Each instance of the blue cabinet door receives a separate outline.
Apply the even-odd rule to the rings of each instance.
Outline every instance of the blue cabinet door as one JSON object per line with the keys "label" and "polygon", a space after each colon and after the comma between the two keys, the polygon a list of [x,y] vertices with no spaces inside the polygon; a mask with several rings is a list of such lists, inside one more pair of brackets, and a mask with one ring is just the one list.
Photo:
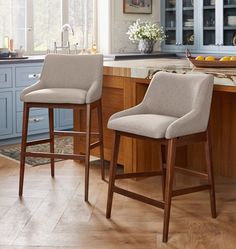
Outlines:
{"label": "blue cabinet door", "polygon": [[1,92],[0,95],[0,136],[11,134],[13,131],[13,115],[12,96],[12,92]]}
{"label": "blue cabinet door", "polygon": [[64,129],[71,129],[73,126],[73,111],[69,109],[59,109],[59,117],[58,128],[63,130]]}

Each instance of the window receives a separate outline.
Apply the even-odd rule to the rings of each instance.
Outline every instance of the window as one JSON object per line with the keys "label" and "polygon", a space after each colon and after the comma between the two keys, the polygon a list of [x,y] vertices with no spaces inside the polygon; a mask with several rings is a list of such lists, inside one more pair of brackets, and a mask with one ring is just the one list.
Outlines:
{"label": "window", "polygon": [[39,0],[35,1],[29,0],[7,0],[9,1],[0,0],[0,37],[3,37],[0,46],[4,46],[4,37],[7,36],[14,39],[14,47],[18,49],[21,45],[28,53],[41,53],[47,50],[53,50],[55,41],[60,47],[61,43],[61,28],[63,24],[69,23],[74,31],[74,35],[68,34],[72,49],[77,42],[79,48],[86,48],[91,47],[94,38],[93,31],[94,26],[93,22],[94,18],[94,9],[93,4],[95,0]]}
{"label": "window", "polygon": [[73,41],[74,44],[78,42],[78,44],[84,48],[91,47],[92,43],[95,38],[93,34],[93,20],[94,16],[93,5],[93,0],[70,0],[69,3],[69,13],[68,17],[69,17],[68,23],[74,28],[74,37],[71,38],[70,41]]}
{"label": "window", "polygon": [[38,0],[33,2],[33,21],[32,30],[29,30],[29,32],[32,32],[33,50],[37,52],[44,51],[48,49],[52,49],[53,45],[56,40],[57,44],[60,40],[60,32],[62,24],[62,0],[52,0],[54,1],[46,0]]}
{"label": "window", "polygon": [[6,1],[4,0],[0,0],[0,24],[1,22],[0,29],[0,47],[4,47],[4,39],[7,35],[10,38],[14,38],[14,46],[19,48],[22,44],[23,47],[26,43],[25,35],[26,19],[25,17],[26,13],[26,0],[10,0]]}

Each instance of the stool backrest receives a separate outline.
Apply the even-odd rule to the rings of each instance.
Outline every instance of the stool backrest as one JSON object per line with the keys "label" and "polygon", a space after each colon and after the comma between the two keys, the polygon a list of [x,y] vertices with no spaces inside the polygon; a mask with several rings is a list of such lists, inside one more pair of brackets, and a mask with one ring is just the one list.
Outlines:
{"label": "stool backrest", "polygon": [[158,72],[153,78],[151,82],[144,98],[143,102],[148,109],[149,113],[172,116],[180,118],[191,111],[195,109],[199,112],[205,112],[207,120],[209,118],[209,114],[211,102],[213,87],[213,76],[208,75],[200,73],[201,74],[178,74],[162,72]]}
{"label": "stool backrest", "polygon": [[45,57],[44,64],[40,81],[42,82],[44,88],[69,88],[82,89],[87,91],[93,83],[100,85],[102,84],[103,66],[103,55],[64,55],[50,54]]}

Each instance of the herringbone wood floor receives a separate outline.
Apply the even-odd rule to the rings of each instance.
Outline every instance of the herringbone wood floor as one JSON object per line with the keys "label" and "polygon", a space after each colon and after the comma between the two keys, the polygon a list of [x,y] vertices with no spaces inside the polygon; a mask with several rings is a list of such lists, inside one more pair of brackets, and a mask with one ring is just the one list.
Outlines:
{"label": "herringbone wood floor", "polygon": [[[214,220],[210,218],[208,192],[197,193],[176,198],[173,202],[170,229],[169,244],[161,244],[163,212],[155,208],[121,196],[115,195],[111,221],[105,218],[105,212],[107,192],[107,184],[100,180],[99,169],[91,169],[90,204],[83,202],[84,178],[84,167],[72,161],[57,162],[56,179],[51,179],[48,165],[37,167],[27,167],[24,197],[22,201],[18,199],[18,163],[0,157],[0,248],[33,249],[37,248],[52,249],[73,249],[77,248],[86,249],[151,249],[155,248],[174,249],[236,249],[236,181],[228,179],[217,179],[216,189],[217,193],[217,200],[218,218]],[[126,180],[118,183],[122,186],[150,196],[161,197],[160,179],[156,177],[136,182],[132,180]],[[176,184],[179,186],[195,182],[191,179],[177,176]]]}

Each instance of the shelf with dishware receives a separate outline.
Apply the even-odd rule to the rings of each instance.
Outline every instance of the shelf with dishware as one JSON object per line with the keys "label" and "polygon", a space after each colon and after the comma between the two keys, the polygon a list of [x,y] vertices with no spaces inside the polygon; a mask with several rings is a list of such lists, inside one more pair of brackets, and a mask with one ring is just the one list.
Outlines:
{"label": "shelf with dishware", "polygon": [[[233,51],[233,53],[236,53],[235,45],[236,47],[236,0],[181,0],[166,0],[162,2],[162,24],[166,30],[167,38],[162,47],[163,51],[184,51],[187,47],[196,52],[204,52],[221,53]],[[170,5],[175,9],[170,12],[166,11]],[[174,31],[170,31],[170,27],[175,27]]]}

